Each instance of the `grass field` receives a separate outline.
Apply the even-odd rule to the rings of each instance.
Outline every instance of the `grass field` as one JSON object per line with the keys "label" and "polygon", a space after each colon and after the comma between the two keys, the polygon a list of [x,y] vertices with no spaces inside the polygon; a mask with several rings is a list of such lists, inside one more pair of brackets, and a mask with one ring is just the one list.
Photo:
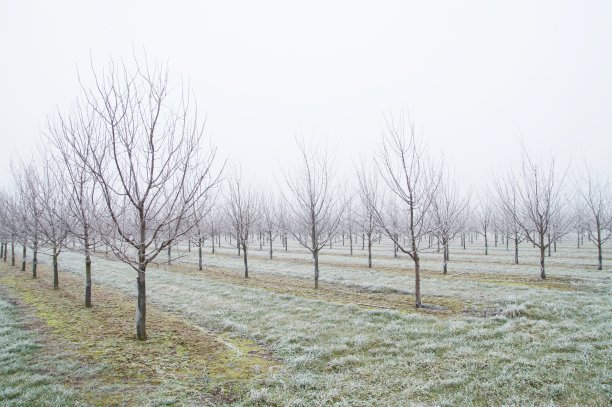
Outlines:
{"label": "grass field", "polygon": [[[520,246],[520,265],[513,265],[513,252],[500,244],[485,255],[480,241],[463,249],[456,243],[450,250],[449,275],[441,275],[441,256],[433,249],[423,254],[423,310],[413,308],[414,281],[411,263],[404,255],[394,259],[390,244],[375,245],[372,270],[367,268],[366,254],[356,243],[353,257],[340,241],[321,252],[321,289],[313,290],[312,263],[307,252],[291,243],[286,253],[278,244],[273,261],[255,241],[249,254],[250,279],[242,278],[242,258],[226,243],[213,255],[205,248],[203,271],[197,271],[197,251],[180,248],[181,259],[149,269],[147,278],[149,342],[143,343],[134,340],[135,273],[127,266],[100,255],[93,260],[94,309],[82,307],[83,258],[79,254],[67,252],[61,255],[60,290],[53,291],[50,273],[44,265],[38,280],[3,263],[0,267],[0,310],[2,321],[0,395],[14,405],[42,404],[215,405],[343,406],[466,405],[571,405],[608,406],[612,399],[612,331],[611,270],[604,257],[604,271],[597,271],[595,247],[587,245],[577,250],[571,240],[562,243],[547,261],[548,280],[539,280],[538,255],[527,243]],[[59,358],[64,367],[52,367]]]}

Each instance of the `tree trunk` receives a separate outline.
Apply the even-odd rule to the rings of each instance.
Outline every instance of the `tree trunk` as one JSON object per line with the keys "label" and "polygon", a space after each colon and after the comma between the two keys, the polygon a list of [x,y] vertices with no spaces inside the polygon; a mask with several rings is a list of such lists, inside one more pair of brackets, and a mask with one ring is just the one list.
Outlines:
{"label": "tree trunk", "polygon": [[519,244],[518,237],[518,235],[515,231],[515,236],[514,240],[515,246],[515,251],[514,256],[515,264],[519,264],[518,248]]}
{"label": "tree trunk", "polygon": [[58,262],[58,258],[57,247],[54,243],[53,248],[53,286],[54,290],[59,288],[59,283]]}
{"label": "tree trunk", "polygon": [[24,243],[22,251],[22,262],[21,271],[25,271],[26,269],[26,247]]}
{"label": "tree trunk", "polygon": [[319,288],[319,271],[318,254],[318,250],[313,251],[314,265],[314,275],[315,283],[314,288],[317,289]]}
{"label": "tree trunk", "polygon": [[[203,242],[201,237],[199,237],[198,240],[198,270],[201,271],[202,271],[202,248]],[[213,254],[214,252],[214,243],[213,244]],[[213,241],[214,242],[214,238]]]}
{"label": "tree trunk", "polygon": [[545,268],[545,248],[542,244],[540,251],[540,263],[541,279],[546,279]]}
{"label": "tree trunk", "polygon": [[[143,341],[147,339],[146,330],[146,286],[145,282],[146,268],[143,261],[140,265],[137,279],[138,293],[137,306],[136,317],[137,339]],[[145,257],[142,254],[141,257]]]}
{"label": "tree trunk", "polygon": [[394,258],[397,258],[397,254],[398,250],[397,243],[396,244],[398,237],[396,233],[394,236],[394,238],[395,238],[393,243],[394,249]]}
{"label": "tree trunk", "polygon": [[486,229],[484,234],[485,246],[485,255],[488,255],[488,239]]}
{"label": "tree trunk", "polygon": [[3,242],[1,243],[0,244],[0,258],[3,258],[4,256],[4,251],[5,243]]}
{"label": "tree trunk", "polygon": [[414,256],[415,276],[415,307],[417,308],[421,308],[422,304],[421,300],[420,279],[420,259],[418,255],[419,254],[415,252]]}
{"label": "tree trunk", "polygon": [[447,274],[448,253],[448,242],[444,241],[443,250],[443,274]]}
{"label": "tree trunk", "polygon": [[368,236],[368,268],[372,268],[372,239],[371,232]]}
{"label": "tree trunk", "polygon": [[[269,249],[270,247],[269,254],[269,258],[272,259],[273,259],[273,246],[272,235],[272,231],[270,230],[268,231],[269,243]],[[277,236],[278,238],[278,235]]]}
{"label": "tree trunk", "polygon": [[243,245],[243,256],[244,266],[245,278],[248,278],[248,270],[247,253],[247,249],[246,245],[247,244]]}
{"label": "tree trunk", "polygon": [[602,270],[603,269],[602,258],[602,247],[601,234],[601,230],[599,226],[599,221],[597,227],[597,237],[598,257],[598,270]]}
{"label": "tree trunk", "polygon": [[15,245],[13,241],[11,244],[11,266],[15,266],[16,259],[15,252]]}
{"label": "tree trunk", "polygon": [[350,232],[349,235],[349,241],[350,251],[350,255],[353,256],[353,239],[352,232]]}
{"label": "tree trunk", "polygon": [[92,307],[92,295],[91,288],[92,290],[91,269],[91,258],[88,252],[85,257],[85,276],[86,280],[85,289],[85,307]]}
{"label": "tree trunk", "polygon": [[33,252],[32,271],[32,278],[36,278],[37,276],[37,263],[38,245],[37,240],[35,240],[34,243]]}

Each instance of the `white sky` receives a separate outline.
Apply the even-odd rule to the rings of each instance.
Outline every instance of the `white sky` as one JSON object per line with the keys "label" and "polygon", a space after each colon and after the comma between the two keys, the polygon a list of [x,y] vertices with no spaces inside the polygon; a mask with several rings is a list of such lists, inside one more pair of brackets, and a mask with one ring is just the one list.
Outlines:
{"label": "white sky", "polygon": [[190,79],[202,112],[208,115],[207,129],[221,156],[240,161],[262,180],[297,155],[293,133],[325,138],[335,150],[338,164],[349,169],[352,160],[378,147],[384,112],[408,110],[434,153],[443,152],[465,184],[485,181],[492,166],[507,163],[519,154],[518,139],[522,136],[530,152],[555,153],[562,161],[571,158],[575,165],[587,157],[600,172],[612,173],[609,158],[612,151],[612,1],[300,1],[96,1],[0,1],[0,112],[1,184],[6,184],[8,161],[17,152],[26,157],[33,148],[47,117],[56,106],[66,110],[79,92],[75,68],[87,72],[91,53],[97,66],[103,65],[111,54],[115,59],[131,57],[132,48],[145,48],[151,58],[169,62],[172,76],[177,82],[182,75]]}

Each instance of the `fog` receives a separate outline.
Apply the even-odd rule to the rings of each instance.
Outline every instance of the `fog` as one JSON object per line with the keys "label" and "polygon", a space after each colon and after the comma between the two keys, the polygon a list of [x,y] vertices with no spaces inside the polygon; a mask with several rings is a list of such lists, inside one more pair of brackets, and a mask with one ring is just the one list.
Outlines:
{"label": "fog", "polygon": [[379,147],[385,114],[408,112],[433,154],[442,154],[455,169],[460,183],[485,183],[492,168],[510,163],[519,156],[521,139],[533,155],[555,154],[561,162],[581,165],[586,158],[596,169],[609,173],[608,157],[612,148],[612,48],[612,3],[605,1],[426,2],[408,1],[333,1],[289,2],[285,1],[161,2],[3,1],[0,6],[0,39],[3,55],[0,71],[1,106],[0,139],[2,146],[1,184],[6,186],[10,157],[28,157],[35,149],[48,116],[56,109],[66,111],[80,91],[76,70],[82,73],[86,87],[91,69],[107,63],[110,57],[130,63],[133,53],[169,64],[172,82],[188,81],[197,97],[200,112],[207,115],[207,135],[219,149],[219,157],[241,162],[256,179],[267,179],[282,166],[290,166],[297,154],[294,134],[327,141],[341,169],[350,170],[353,161]]}

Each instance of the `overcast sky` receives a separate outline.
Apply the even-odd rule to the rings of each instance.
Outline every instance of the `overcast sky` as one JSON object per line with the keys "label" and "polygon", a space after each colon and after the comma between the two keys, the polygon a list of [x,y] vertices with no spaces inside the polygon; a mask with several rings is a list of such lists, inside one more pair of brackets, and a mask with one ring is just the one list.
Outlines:
{"label": "overcast sky", "polygon": [[2,159],[0,174],[3,185],[11,154],[30,155],[46,119],[55,108],[67,109],[79,92],[76,71],[89,69],[90,54],[96,66],[103,65],[111,54],[115,59],[131,57],[133,47],[146,50],[151,58],[169,62],[172,79],[189,78],[202,112],[208,115],[207,130],[222,157],[240,161],[261,179],[296,156],[294,132],[328,140],[341,166],[348,167],[352,160],[378,147],[385,112],[408,111],[434,154],[443,151],[460,178],[471,183],[484,181],[493,166],[507,164],[519,154],[518,140],[522,138],[530,151],[545,154],[555,153],[561,161],[571,158],[578,165],[587,157],[598,170],[610,173],[612,148],[612,1],[262,1],[18,1],[0,0],[0,40],[2,55],[0,66],[0,140]]}

